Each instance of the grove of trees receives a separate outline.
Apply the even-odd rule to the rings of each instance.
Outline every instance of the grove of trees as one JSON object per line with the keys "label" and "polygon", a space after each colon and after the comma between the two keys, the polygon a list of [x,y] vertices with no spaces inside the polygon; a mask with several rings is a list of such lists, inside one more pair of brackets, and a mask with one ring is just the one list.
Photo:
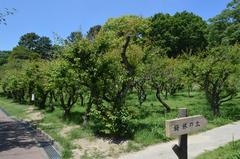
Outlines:
{"label": "grove of trees", "polygon": [[[148,18],[137,16],[124,16],[117,18],[110,18],[103,26],[97,25],[91,28],[86,36],[79,32],[73,32],[65,39],[62,45],[53,45],[48,37],[42,37],[34,33],[27,33],[20,38],[18,45],[12,51],[5,53],[0,51],[1,83],[4,95],[15,100],[16,102],[33,104],[39,108],[53,111],[58,107],[63,110],[63,119],[67,120],[71,115],[71,111],[74,106],[83,107],[85,111],[79,118],[83,118],[83,124],[87,125],[91,121],[94,130],[98,134],[113,136],[130,136],[134,130],[130,122],[135,116],[126,103],[132,95],[137,97],[139,106],[145,102],[149,94],[149,90],[154,91],[156,98],[164,109],[168,112],[172,111],[171,105],[164,100],[182,90],[187,90],[189,97],[194,86],[198,86],[204,93],[214,116],[220,115],[222,104],[232,99],[239,93],[240,61],[240,4],[239,0],[233,0],[224,11],[207,22],[197,15],[186,11],[177,13],[173,15],[158,13]],[[32,94],[36,95],[35,100],[31,100]]]}

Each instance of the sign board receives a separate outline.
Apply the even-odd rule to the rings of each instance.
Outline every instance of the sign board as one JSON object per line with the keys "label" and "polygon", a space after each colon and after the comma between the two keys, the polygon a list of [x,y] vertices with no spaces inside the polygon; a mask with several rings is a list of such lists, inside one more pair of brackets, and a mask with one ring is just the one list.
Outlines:
{"label": "sign board", "polygon": [[32,94],[31,99],[31,101],[34,101],[35,100],[35,96],[36,95]]}
{"label": "sign board", "polygon": [[166,136],[169,137],[174,137],[193,132],[195,132],[203,128],[207,125],[207,120],[201,115],[195,115],[197,116],[184,117],[171,120],[166,120]]}

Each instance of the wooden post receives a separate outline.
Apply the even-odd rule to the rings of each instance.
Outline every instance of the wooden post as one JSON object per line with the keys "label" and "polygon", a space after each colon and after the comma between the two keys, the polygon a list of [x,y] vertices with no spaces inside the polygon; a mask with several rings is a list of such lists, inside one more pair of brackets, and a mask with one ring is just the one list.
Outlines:
{"label": "wooden post", "polygon": [[[188,159],[188,135],[186,134],[182,135],[179,138],[179,145],[174,145],[172,148],[174,152],[175,152],[179,159]],[[187,117],[188,115],[187,109],[185,108],[180,108],[179,111],[179,116],[178,116],[179,118],[183,117]]]}

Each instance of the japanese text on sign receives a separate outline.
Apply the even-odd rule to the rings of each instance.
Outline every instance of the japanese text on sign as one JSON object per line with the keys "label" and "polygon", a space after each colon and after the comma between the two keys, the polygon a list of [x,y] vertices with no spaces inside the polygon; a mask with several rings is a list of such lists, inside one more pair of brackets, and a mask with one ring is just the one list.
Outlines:
{"label": "japanese text on sign", "polygon": [[166,134],[168,137],[172,137],[181,135],[186,134],[197,131],[205,127],[207,123],[207,121],[203,116],[199,115],[198,115],[196,116],[195,116],[179,118],[171,120],[167,120],[166,123]]}

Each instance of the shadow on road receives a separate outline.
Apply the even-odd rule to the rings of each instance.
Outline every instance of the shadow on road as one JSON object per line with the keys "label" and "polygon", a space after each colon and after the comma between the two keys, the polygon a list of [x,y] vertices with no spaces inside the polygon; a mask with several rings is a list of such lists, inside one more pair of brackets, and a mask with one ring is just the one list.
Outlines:
{"label": "shadow on road", "polygon": [[33,140],[30,132],[26,130],[26,128],[21,122],[17,121],[2,121],[4,122],[0,122],[0,152],[5,151],[16,148],[22,148],[29,149],[32,147],[37,145],[37,143]]}

